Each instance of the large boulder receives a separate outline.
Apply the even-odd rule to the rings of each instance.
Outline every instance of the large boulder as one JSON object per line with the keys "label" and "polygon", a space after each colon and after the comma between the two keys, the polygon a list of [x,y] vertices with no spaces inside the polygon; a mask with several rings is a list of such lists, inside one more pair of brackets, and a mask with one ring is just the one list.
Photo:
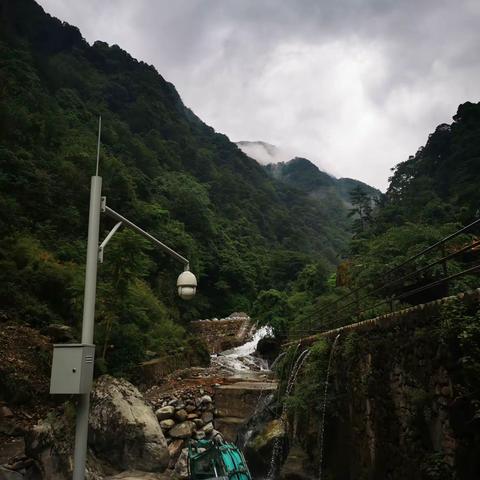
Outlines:
{"label": "large boulder", "polygon": [[262,476],[267,474],[270,470],[272,457],[274,454],[274,450],[277,450],[277,458],[276,463],[281,464],[286,452],[285,446],[286,436],[286,431],[284,422],[279,419],[275,419],[263,425],[263,427],[260,432],[250,438],[247,442],[244,452],[247,463],[252,471]]}
{"label": "large boulder", "polygon": [[277,339],[270,336],[262,337],[257,344],[255,355],[268,361],[269,364],[273,363],[273,362],[278,356],[281,352],[281,342]]}
{"label": "large boulder", "polygon": [[92,397],[92,402],[90,416],[90,445],[98,456],[125,470],[136,470],[150,472],[162,472],[167,468],[169,461],[168,447],[157,418],[151,407],[147,404],[138,389],[126,380],[105,375],[98,379]]}

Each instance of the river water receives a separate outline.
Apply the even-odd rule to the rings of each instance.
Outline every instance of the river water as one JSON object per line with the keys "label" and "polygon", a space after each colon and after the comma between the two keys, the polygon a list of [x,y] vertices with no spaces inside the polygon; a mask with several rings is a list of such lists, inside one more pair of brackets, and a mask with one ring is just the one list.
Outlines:
{"label": "river water", "polygon": [[218,367],[225,372],[233,375],[252,372],[267,371],[268,367],[267,361],[253,355],[256,350],[258,342],[263,338],[272,335],[272,330],[270,326],[265,326],[258,329],[254,334],[251,340],[237,347],[212,356],[212,365]]}

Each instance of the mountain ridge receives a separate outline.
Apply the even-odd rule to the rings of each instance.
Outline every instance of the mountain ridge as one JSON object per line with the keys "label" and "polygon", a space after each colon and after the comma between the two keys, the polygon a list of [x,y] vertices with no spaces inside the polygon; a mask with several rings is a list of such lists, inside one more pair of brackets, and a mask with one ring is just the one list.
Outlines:
{"label": "mountain ridge", "polygon": [[[174,286],[179,267],[125,230],[117,234],[109,246],[108,256],[100,271],[98,290],[99,341],[117,346],[111,352],[105,347],[106,359],[120,370],[141,360],[144,350],[166,351],[184,346],[185,336],[181,329],[188,320],[250,309],[260,288],[283,288],[310,264],[322,260],[333,268],[350,235],[344,212],[328,211],[305,194],[270,177],[260,165],[244,153],[224,135],[214,131],[184,105],[176,89],[151,66],[137,60],[117,46],[98,41],[89,46],[78,29],[48,15],[34,0],[0,0],[0,49],[2,101],[0,105],[0,315],[39,327],[52,323],[80,325],[90,173],[94,173],[98,115],[102,115],[101,173],[103,177],[103,192],[111,206],[190,259],[200,284],[197,297],[187,306],[176,298]],[[102,237],[110,229],[110,222],[102,220]]]}
{"label": "mountain ridge", "polygon": [[[236,144],[242,151],[262,165],[270,175],[277,179],[308,193],[312,193],[312,190],[324,186],[335,186],[336,193],[340,195],[347,205],[349,205],[350,195],[354,188],[360,188],[366,192],[369,196],[381,196],[380,190],[361,181],[347,177],[342,177],[338,178],[334,175],[323,169],[309,159],[300,156],[296,156],[272,144],[262,141],[237,141]],[[264,156],[265,151],[270,157]],[[258,148],[262,148],[259,152]]]}

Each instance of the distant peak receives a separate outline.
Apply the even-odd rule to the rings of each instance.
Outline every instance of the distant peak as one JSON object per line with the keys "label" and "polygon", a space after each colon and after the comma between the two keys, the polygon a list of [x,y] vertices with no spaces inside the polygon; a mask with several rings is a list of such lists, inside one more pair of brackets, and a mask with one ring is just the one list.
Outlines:
{"label": "distant peak", "polygon": [[261,141],[240,141],[235,143],[245,154],[254,159],[259,163],[263,165],[273,163],[284,162],[289,160],[294,157],[291,153],[272,144]]}

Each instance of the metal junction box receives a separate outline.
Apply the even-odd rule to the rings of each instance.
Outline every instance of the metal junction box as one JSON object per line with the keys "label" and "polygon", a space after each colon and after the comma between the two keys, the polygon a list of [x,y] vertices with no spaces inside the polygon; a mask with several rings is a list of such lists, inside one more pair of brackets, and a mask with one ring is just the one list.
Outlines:
{"label": "metal junction box", "polygon": [[90,392],[93,379],[95,346],[88,344],[54,344],[50,389],[50,394],[85,394]]}

